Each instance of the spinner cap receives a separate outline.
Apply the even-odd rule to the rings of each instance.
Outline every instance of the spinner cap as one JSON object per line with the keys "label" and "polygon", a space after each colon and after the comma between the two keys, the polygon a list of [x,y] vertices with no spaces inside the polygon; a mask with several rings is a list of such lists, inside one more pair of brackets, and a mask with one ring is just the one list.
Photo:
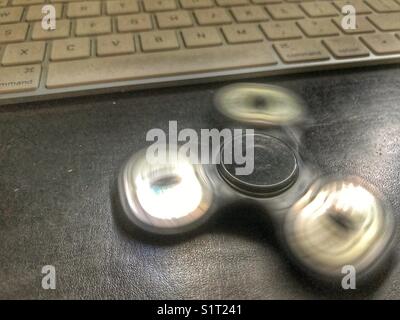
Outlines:
{"label": "spinner cap", "polygon": [[[218,170],[221,176],[234,188],[243,193],[254,196],[261,197],[268,197],[277,195],[288,189],[296,180],[298,175],[298,162],[295,152],[285,143],[279,139],[269,135],[263,134],[245,134],[236,136],[230,141],[224,144],[221,149],[221,160],[218,166]],[[248,172],[238,173],[238,168],[243,168],[244,164],[238,164],[237,145],[241,146],[245,145],[246,158],[247,162]],[[240,147],[240,155],[242,152]]]}

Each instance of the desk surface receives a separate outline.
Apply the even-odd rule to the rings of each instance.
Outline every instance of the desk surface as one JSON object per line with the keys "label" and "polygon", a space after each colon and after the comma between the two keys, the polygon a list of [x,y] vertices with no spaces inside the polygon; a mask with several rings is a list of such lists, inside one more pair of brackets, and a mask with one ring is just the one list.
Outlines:
{"label": "desk surface", "polygon": [[[327,292],[299,279],[292,271],[274,243],[271,231],[260,222],[258,216],[242,208],[216,221],[206,230],[181,241],[163,242],[138,239],[121,229],[112,212],[111,191],[118,169],[128,156],[146,145],[145,136],[149,129],[157,127],[167,130],[169,120],[177,120],[179,128],[210,128],[212,116],[212,98],[215,91],[224,84],[219,83],[78,98],[0,107],[0,298],[52,298],[217,299],[321,298],[337,297],[400,298],[400,264],[394,265],[389,273],[371,290],[340,294]],[[302,96],[308,103],[315,122],[306,134],[306,144],[315,156],[315,161],[328,173],[347,173],[360,175],[378,187],[387,196],[398,216],[400,207],[400,67],[386,67],[326,72],[257,80],[290,88]],[[55,265],[57,277],[57,290],[43,290],[41,286],[43,265]]]}

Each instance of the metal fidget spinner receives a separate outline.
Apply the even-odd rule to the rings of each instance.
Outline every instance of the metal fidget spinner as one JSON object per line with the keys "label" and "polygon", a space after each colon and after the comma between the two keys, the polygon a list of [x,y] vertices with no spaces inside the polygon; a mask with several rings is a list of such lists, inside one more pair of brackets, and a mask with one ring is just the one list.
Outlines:
{"label": "metal fidget spinner", "polygon": [[351,265],[356,269],[358,278],[368,275],[382,265],[390,250],[394,233],[394,217],[386,201],[370,186],[359,178],[349,177],[342,179],[322,178],[319,170],[310,160],[301,144],[302,125],[307,120],[304,103],[288,91],[278,87],[254,84],[237,84],[224,87],[216,94],[215,105],[220,114],[237,125],[246,126],[252,125],[257,127],[254,137],[254,171],[247,175],[235,175],[236,162],[224,163],[224,152],[230,152],[229,144],[234,144],[236,139],[246,140],[246,134],[233,138],[220,148],[220,164],[194,164],[186,157],[178,153],[172,155],[166,149],[163,160],[148,162],[145,149],[133,155],[122,168],[118,182],[119,196],[125,216],[130,222],[146,231],[159,234],[177,234],[189,231],[204,223],[224,205],[239,202],[254,202],[259,205],[261,214],[271,216],[291,257],[305,270],[320,279],[327,280],[342,279],[342,266]]}

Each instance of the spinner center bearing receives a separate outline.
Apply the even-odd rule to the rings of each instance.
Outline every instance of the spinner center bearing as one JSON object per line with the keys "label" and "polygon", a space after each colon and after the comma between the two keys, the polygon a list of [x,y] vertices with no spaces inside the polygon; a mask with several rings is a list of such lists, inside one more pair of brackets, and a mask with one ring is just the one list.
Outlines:
{"label": "spinner center bearing", "polygon": [[[287,189],[295,182],[298,175],[298,162],[294,151],[284,142],[274,137],[262,134],[253,134],[254,143],[249,143],[249,136],[245,135],[239,136],[224,144],[221,150],[220,164],[218,166],[218,170],[222,177],[234,188],[244,193],[255,196],[273,196],[279,194]],[[239,169],[245,166],[252,166],[248,162],[253,162],[253,170],[248,174],[240,174]],[[243,150],[235,150],[238,146],[242,146]],[[248,163],[243,164],[244,157]],[[239,158],[238,160],[237,154],[244,156]]]}

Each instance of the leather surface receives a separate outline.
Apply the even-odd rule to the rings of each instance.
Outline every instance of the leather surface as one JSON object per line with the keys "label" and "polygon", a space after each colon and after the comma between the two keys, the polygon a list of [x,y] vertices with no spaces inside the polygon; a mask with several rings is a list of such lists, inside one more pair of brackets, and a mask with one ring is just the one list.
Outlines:
{"label": "leather surface", "polygon": [[[331,292],[293,272],[274,239],[272,230],[249,208],[231,208],[201,231],[182,238],[164,240],[138,237],[122,228],[113,214],[112,195],[115,178],[123,162],[134,152],[147,145],[145,140],[146,132],[152,128],[168,129],[168,120],[178,120],[178,128],[210,128],[212,121],[212,100],[214,92],[225,83],[199,85],[86,97],[0,107],[0,298],[52,298],[213,299],[277,299],[348,298],[400,298],[400,266],[395,263],[384,277],[366,289],[353,292]],[[315,120],[306,135],[306,145],[324,172],[360,175],[379,188],[391,203],[397,217],[400,209],[400,67],[391,66],[258,79],[253,81],[281,85],[293,90],[305,99]],[[57,273],[57,290],[43,290],[41,269],[44,265],[54,265]]]}

